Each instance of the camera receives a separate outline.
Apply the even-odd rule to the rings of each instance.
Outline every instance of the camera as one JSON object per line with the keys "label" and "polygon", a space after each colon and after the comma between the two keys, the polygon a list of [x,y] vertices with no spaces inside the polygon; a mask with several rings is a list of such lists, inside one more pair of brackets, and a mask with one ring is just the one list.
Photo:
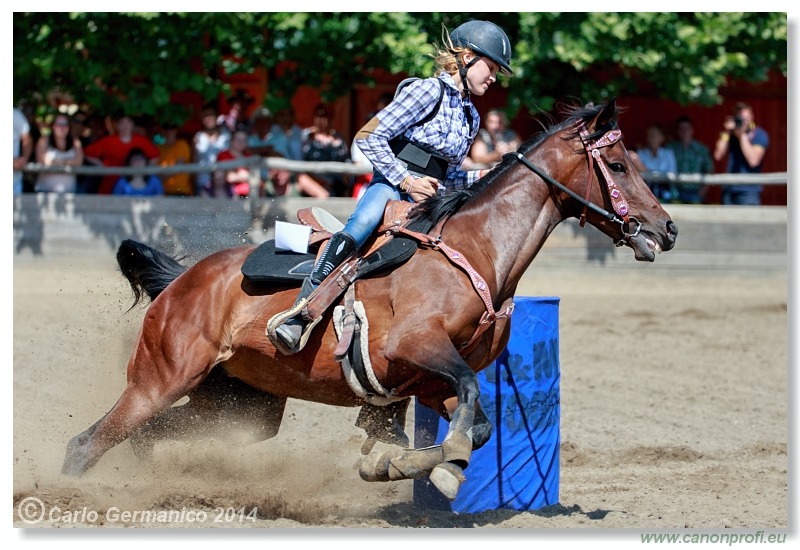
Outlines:
{"label": "camera", "polygon": [[736,116],[735,118],[734,116],[735,127],[737,128],[741,128],[743,125],[743,120],[740,116]]}

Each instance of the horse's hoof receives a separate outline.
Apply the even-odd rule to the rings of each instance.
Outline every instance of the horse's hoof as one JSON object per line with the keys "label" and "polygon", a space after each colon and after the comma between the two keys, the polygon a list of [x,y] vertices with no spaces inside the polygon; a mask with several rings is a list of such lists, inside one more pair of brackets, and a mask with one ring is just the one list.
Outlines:
{"label": "horse's hoof", "polygon": [[466,479],[461,468],[453,463],[445,462],[436,466],[432,471],[429,477],[434,486],[447,498],[452,501],[456,497],[461,485]]}

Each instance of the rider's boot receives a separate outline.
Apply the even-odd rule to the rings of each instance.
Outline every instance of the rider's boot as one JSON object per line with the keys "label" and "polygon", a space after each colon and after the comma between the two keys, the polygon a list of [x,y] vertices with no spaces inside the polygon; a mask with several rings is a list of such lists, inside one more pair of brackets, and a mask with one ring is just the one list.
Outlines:
{"label": "rider's boot", "polygon": [[[334,269],[349,259],[357,250],[356,242],[349,234],[342,232],[337,232],[329,240],[322,254],[313,269],[311,275],[304,280],[299,294],[294,304],[293,309],[302,301],[307,299],[310,295]],[[287,319],[275,329],[275,334],[287,349],[291,350],[296,348],[299,344],[306,325],[312,319],[306,319],[299,310],[295,315]]]}

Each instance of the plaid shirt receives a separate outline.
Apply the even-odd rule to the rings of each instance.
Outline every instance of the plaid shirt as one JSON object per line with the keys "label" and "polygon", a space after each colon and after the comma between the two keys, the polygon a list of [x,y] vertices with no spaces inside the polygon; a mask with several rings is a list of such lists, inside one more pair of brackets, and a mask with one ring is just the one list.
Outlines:
{"label": "plaid shirt", "polygon": [[[426,147],[448,160],[449,164],[444,185],[447,190],[468,188],[478,179],[479,171],[463,171],[459,168],[467,155],[480,127],[480,118],[476,109],[468,99],[462,98],[450,74],[444,73],[438,77],[446,84],[438,114],[425,125],[411,126],[429,114],[439,98],[440,86],[435,78],[422,79],[405,86],[393,101],[362,128],[356,136],[355,143],[371,162],[375,170],[379,172],[393,185],[398,186],[409,174],[403,163],[397,159],[388,145],[388,141],[401,134],[410,140]],[[472,117],[472,125],[468,123],[465,109],[469,109]]]}
{"label": "plaid shirt", "polygon": [[673,151],[677,162],[677,173],[686,173],[693,174],[697,173],[708,174],[713,172],[713,162],[708,148],[704,145],[696,140],[692,140],[688,147],[684,147],[679,141],[673,141],[666,146]]}

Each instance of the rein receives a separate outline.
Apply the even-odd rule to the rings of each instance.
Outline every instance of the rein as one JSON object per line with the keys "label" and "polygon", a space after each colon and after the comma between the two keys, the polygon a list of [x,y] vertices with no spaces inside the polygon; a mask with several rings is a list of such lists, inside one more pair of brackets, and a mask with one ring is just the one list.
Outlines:
{"label": "rein", "polygon": [[[581,123],[580,130],[581,141],[587,156],[589,179],[585,198],[581,196],[553,178],[518,152],[512,154],[517,160],[540,177],[547,183],[561,190],[583,205],[583,211],[580,218],[580,226],[584,227],[589,209],[614,223],[619,224],[623,235],[619,240],[615,241],[615,246],[622,246],[639,235],[642,225],[635,217],[629,215],[627,203],[606,164],[601,158],[600,149],[613,145],[622,138],[622,132],[617,129],[611,129],[598,139],[590,140],[585,126]],[[614,212],[610,212],[590,201],[589,197],[591,193],[595,162],[605,181]],[[626,230],[632,220],[637,224],[636,228],[631,234]]]}

